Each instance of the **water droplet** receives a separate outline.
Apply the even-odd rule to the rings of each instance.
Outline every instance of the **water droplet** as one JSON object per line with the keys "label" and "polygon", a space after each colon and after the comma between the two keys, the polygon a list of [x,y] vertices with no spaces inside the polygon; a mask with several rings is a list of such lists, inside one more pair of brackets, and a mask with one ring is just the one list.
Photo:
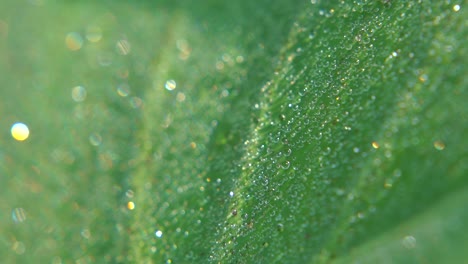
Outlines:
{"label": "water droplet", "polygon": [[290,166],[290,162],[288,161],[286,161],[282,163],[281,166],[282,169],[288,169]]}
{"label": "water droplet", "polygon": [[15,123],[11,128],[11,134],[14,139],[18,141],[22,141],[26,140],[29,136],[29,128],[23,123]]}
{"label": "water droplet", "polygon": [[461,9],[460,5],[456,4],[457,5],[454,5],[452,9],[453,9],[453,11],[457,12]]}
{"label": "water droplet", "polygon": [[229,194],[230,197],[233,197],[234,196],[234,192],[232,191],[230,191]]}
{"label": "water droplet", "polygon": [[277,228],[279,232],[283,232],[284,230],[284,225],[280,223],[277,225]]}

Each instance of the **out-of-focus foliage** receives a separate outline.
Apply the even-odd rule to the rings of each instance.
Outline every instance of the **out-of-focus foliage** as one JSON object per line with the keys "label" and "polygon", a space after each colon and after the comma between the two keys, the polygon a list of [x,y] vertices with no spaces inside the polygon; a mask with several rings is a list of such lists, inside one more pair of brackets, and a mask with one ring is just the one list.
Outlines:
{"label": "out-of-focus foliage", "polygon": [[[71,1],[31,0],[0,3],[0,202],[0,255],[5,263],[272,263],[457,263],[466,258],[468,212],[463,206],[468,197],[467,108],[467,19],[465,3],[448,1],[196,1],[144,1],[137,3],[121,1]],[[11,137],[10,128],[16,121],[28,125],[30,137],[20,143]]]}

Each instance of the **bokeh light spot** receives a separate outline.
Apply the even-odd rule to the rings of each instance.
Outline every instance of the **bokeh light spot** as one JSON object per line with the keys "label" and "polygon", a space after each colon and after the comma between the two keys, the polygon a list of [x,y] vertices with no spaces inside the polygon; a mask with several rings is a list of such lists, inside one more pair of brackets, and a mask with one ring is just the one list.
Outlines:
{"label": "bokeh light spot", "polygon": [[160,230],[157,230],[155,233],[156,237],[161,238],[163,234],[164,233]]}
{"label": "bokeh light spot", "polygon": [[12,246],[13,251],[17,254],[20,255],[24,254],[26,250],[25,244],[24,243],[19,241],[15,241]]}
{"label": "bokeh light spot", "polygon": [[409,236],[405,236],[402,240],[402,243],[405,248],[410,249],[414,249],[416,246],[416,238],[414,236],[408,235]]}
{"label": "bokeh light spot", "polygon": [[123,83],[119,85],[118,84],[117,91],[118,95],[122,97],[127,97],[130,93],[130,88],[128,84],[127,83]]}
{"label": "bokeh light spot", "polygon": [[11,133],[13,138],[18,141],[22,141],[26,140],[29,136],[29,129],[25,124],[21,123],[15,123],[11,128]]}
{"label": "bokeh light spot", "polygon": [[116,46],[117,52],[121,55],[128,55],[130,53],[131,49],[130,43],[126,40],[119,40],[118,42],[117,40]]}
{"label": "bokeh light spot", "polygon": [[86,98],[87,93],[85,88],[82,86],[77,86],[72,89],[72,99],[76,102],[83,102]]}
{"label": "bokeh light spot", "polygon": [[438,140],[434,142],[433,145],[435,149],[440,151],[445,149],[445,143],[439,140]]}
{"label": "bokeh light spot", "polygon": [[165,84],[165,88],[170,91],[174,90],[175,88],[176,90],[176,84],[175,80],[167,80]]}
{"label": "bokeh light spot", "polygon": [[68,49],[72,51],[77,51],[81,49],[84,41],[82,37],[79,33],[75,32],[71,32],[66,35],[65,42]]}
{"label": "bokeh light spot", "polygon": [[14,208],[12,212],[12,218],[14,222],[19,223],[24,222],[26,219],[26,213],[24,209],[22,208]]}
{"label": "bokeh light spot", "polygon": [[100,27],[96,26],[89,26],[86,31],[86,39],[90,42],[95,43],[99,42],[102,38],[102,30]]}
{"label": "bokeh light spot", "polygon": [[92,145],[97,147],[98,146],[102,143],[102,138],[100,134],[96,133],[92,133],[89,137],[89,140],[91,144]]}

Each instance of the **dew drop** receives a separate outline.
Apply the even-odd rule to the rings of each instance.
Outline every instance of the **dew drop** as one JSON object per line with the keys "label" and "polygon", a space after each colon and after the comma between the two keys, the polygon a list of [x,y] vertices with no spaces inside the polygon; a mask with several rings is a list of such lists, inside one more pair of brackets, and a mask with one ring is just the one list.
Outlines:
{"label": "dew drop", "polygon": [[277,225],[277,228],[279,232],[283,232],[284,230],[284,225],[280,223],[280,224]]}
{"label": "dew drop", "polygon": [[288,161],[286,161],[282,163],[281,166],[282,169],[289,169],[290,165],[290,162]]}

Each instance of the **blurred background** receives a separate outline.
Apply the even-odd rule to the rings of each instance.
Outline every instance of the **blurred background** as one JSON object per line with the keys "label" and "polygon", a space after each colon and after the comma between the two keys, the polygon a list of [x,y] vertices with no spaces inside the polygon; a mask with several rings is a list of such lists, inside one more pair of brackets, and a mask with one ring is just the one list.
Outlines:
{"label": "blurred background", "polygon": [[[141,187],[156,181],[151,166],[143,172],[134,169],[141,163],[167,162],[187,173],[177,179],[163,180],[169,188],[199,188],[204,183],[200,176],[206,164],[196,159],[207,151],[205,147],[213,130],[229,107],[226,97],[237,96],[233,86],[249,78],[244,65],[254,64],[275,66],[265,54],[276,53],[286,35],[291,20],[276,23],[276,31],[266,37],[276,41],[266,48],[256,40],[264,38],[262,29],[252,26],[262,21],[275,19],[260,9],[249,15],[254,9],[246,0],[243,5],[205,1],[203,6],[191,1],[72,1],[27,0],[21,1],[3,1],[0,5],[0,254],[2,263],[52,263],[127,262],[131,213],[138,207],[131,184],[134,174],[143,174]],[[247,94],[255,92],[265,71],[261,71],[250,85]],[[246,58],[244,48],[254,49],[260,59]],[[287,13],[299,7],[289,5],[281,11]],[[152,136],[166,129],[167,133],[157,138]],[[151,211],[145,211],[140,217],[147,218]],[[183,164],[180,159],[192,154]],[[171,132],[171,123],[179,123]],[[191,183],[191,176],[200,182]],[[245,21],[240,14],[251,17]],[[230,130],[229,125],[220,130]]]}

